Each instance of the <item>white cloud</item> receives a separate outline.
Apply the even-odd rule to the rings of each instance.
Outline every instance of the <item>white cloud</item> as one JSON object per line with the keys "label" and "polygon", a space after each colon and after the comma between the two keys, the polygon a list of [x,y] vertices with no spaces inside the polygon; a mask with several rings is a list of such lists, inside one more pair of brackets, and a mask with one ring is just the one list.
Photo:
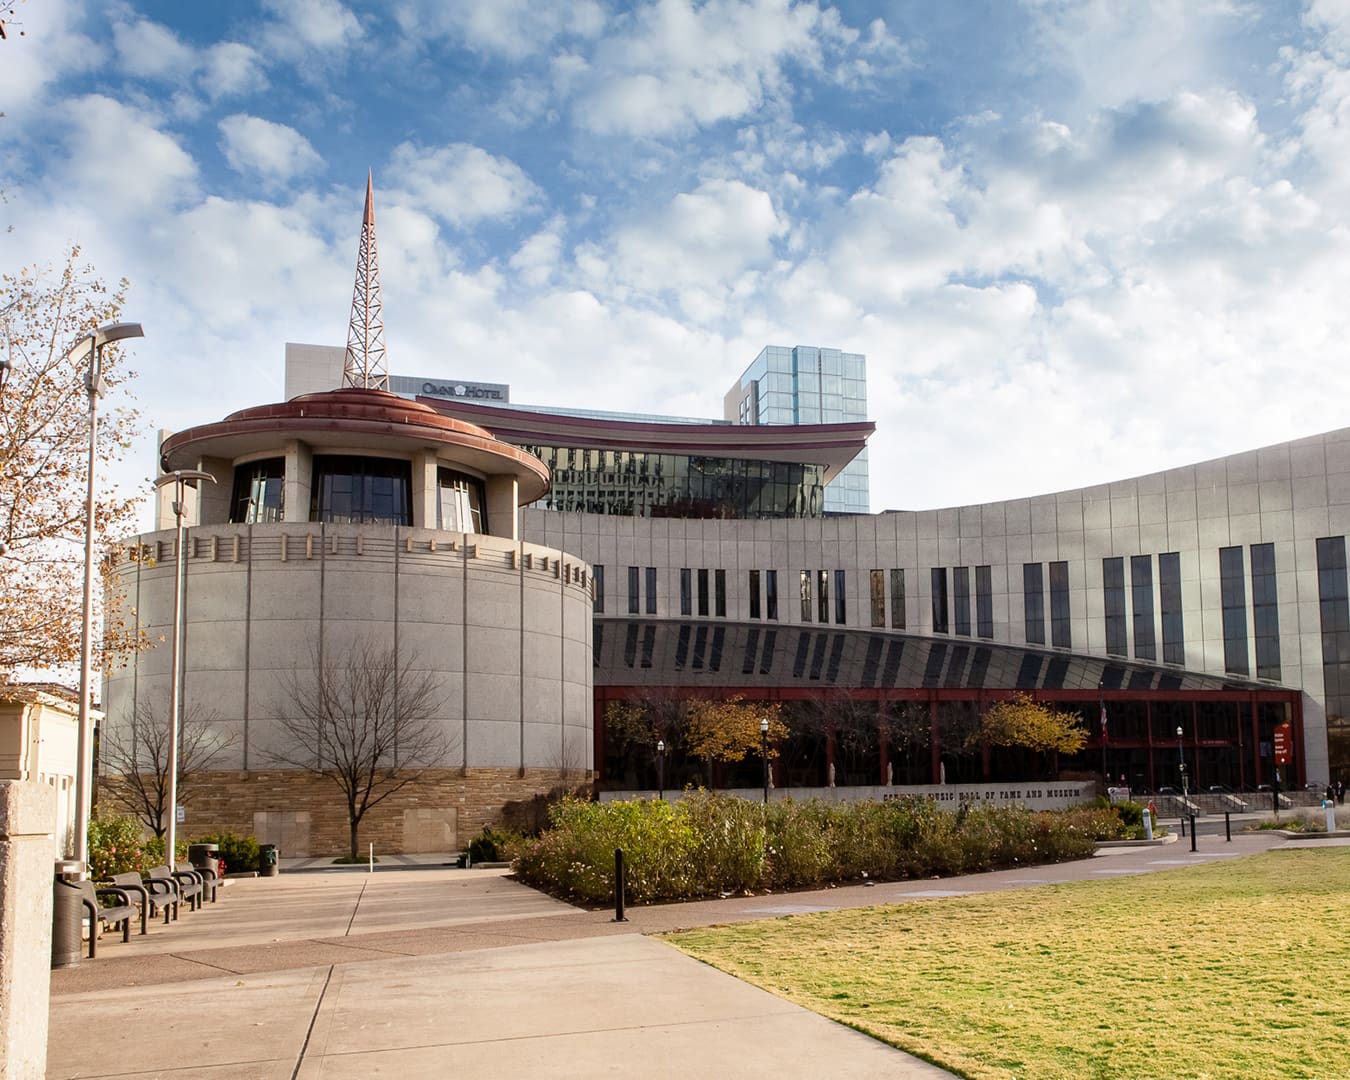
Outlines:
{"label": "white cloud", "polygon": [[222,149],[230,166],[239,172],[254,172],[267,182],[286,183],[300,175],[315,171],[323,164],[322,159],[305,137],[291,127],[246,114],[234,114],[221,120],[218,125],[222,135]]}
{"label": "white cloud", "polygon": [[364,35],[361,24],[354,14],[339,0],[264,0],[264,7],[274,20],[264,28],[261,38],[267,51],[278,56],[295,59],[300,57],[315,58],[325,62],[342,60]]}
{"label": "white cloud", "polygon": [[262,66],[262,58],[255,50],[244,44],[236,42],[221,42],[204,51],[201,84],[206,93],[213,101],[226,97],[254,93],[267,89],[268,82]]}
{"label": "white cloud", "polygon": [[143,19],[127,22],[117,18],[112,25],[113,40],[120,66],[125,73],[137,78],[181,81],[189,75],[196,65],[196,55],[193,49],[182,42],[172,30],[162,24]]}
{"label": "white cloud", "polygon": [[467,226],[482,220],[514,217],[540,200],[541,192],[520,167],[510,160],[492,155],[478,147],[462,143],[435,148],[426,148],[403,142],[393,150],[388,167],[392,196],[425,211],[454,226]]}
{"label": "white cloud", "polygon": [[78,6],[36,2],[15,10],[16,20],[23,23],[23,37],[12,30],[3,45],[3,61],[0,65],[0,111],[5,113],[5,123],[26,126],[30,118],[30,104],[43,101],[48,85],[73,75],[81,74],[97,66],[104,58],[100,47],[82,32],[82,13]]}
{"label": "white cloud", "polygon": [[594,0],[554,0],[546,4],[522,0],[495,0],[491,4],[474,0],[407,0],[396,7],[395,16],[403,32],[416,38],[449,36],[473,49],[517,59],[544,51],[559,37],[589,38],[598,35],[606,23],[605,8]]}
{"label": "white cloud", "polygon": [[784,0],[710,0],[697,6],[690,0],[661,0],[634,11],[626,28],[602,39],[590,61],[588,84],[575,101],[575,114],[581,126],[606,134],[664,135],[747,115],[790,89],[784,68],[791,63],[814,67],[820,63],[823,31],[837,28],[814,4],[794,4]]}

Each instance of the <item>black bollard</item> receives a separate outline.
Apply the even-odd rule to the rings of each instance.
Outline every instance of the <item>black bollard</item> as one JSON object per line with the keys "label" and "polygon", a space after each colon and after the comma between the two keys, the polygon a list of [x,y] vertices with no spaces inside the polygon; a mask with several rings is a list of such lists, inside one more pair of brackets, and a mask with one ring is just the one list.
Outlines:
{"label": "black bollard", "polygon": [[615,916],[613,921],[618,922],[628,921],[624,915],[625,895],[625,872],[624,855],[622,849],[615,849]]}
{"label": "black bollard", "polygon": [[1191,851],[1196,853],[1196,823],[1194,813],[1190,814],[1191,846]]}
{"label": "black bollard", "polygon": [[1225,810],[1225,827],[1226,841],[1231,843],[1231,831],[1230,812]]}
{"label": "black bollard", "polygon": [[1186,828],[1186,820],[1184,814],[1180,818],[1180,823],[1181,835],[1184,839],[1187,835]]}

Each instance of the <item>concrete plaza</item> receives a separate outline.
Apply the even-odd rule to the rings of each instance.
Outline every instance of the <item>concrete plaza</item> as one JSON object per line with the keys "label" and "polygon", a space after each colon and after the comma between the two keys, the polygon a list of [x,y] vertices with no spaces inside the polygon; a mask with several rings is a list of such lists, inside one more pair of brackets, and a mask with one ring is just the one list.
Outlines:
{"label": "concrete plaza", "polygon": [[1191,854],[1188,842],[1108,850],[1084,861],[962,877],[627,909],[629,922],[615,924],[612,911],[582,911],[519,885],[497,869],[461,870],[409,863],[398,869],[305,871],[293,863],[274,879],[234,879],[219,901],[127,943],[105,936],[98,959],[52,973],[49,1077],[363,1077],[396,1073],[404,1080],[452,1074],[467,1077],[639,1075],[653,1077],[734,1074],[749,1077],[943,1077],[949,1074],[699,963],[649,935],[680,928],[1147,872],[1254,853],[1278,845],[1344,841],[1288,841],[1269,833],[1200,838],[1200,851]]}

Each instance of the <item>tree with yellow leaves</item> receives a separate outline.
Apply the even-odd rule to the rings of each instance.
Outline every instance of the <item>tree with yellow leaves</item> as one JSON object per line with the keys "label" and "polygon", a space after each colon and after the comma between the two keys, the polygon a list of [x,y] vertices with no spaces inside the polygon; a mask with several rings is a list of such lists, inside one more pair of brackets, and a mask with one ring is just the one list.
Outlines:
{"label": "tree with yellow leaves", "polygon": [[690,702],[685,737],[690,754],[707,762],[739,762],[749,755],[758,755],[761,750],[761,720],[768,719],[769,757],[777,757],[776,744],[789,736],[789,727],[781,719],[781,705],[747,701],[739,695],[719,700],[695,700]]}
{"label": "tree with yellow leaves", "polygon": [[[83,544],[89,452],[88,348],[78,346],[96,327],[118,320],[126,282],[111,291],[73,248],[59,271],[31,268],[0,278],[0,539],[0,682],[12,677],[16,669],[59,667],[79,659],[82,623]],[[122,350],[113,343],[102,352],[102,380],[112,399],[100,404],[96,456],[102,470],[125,454],[137,432],[137,414],[126,402],[125,389],[130,373]],[[135,499],[100,488],[95,509],[95,550],[133,530]],[[108,621],[100,656],[138,644],[113,612]]]}
{"label": "tree with yellow leaves", "polygon": [[1018,692],[994,704],[984,712],[979,730],[968,738],[967,745],[983,741],[995,746],[1021,747],[1040,753],[1075,754],[1087,744],[1087,734],[1080,714],[1058,711],[1051,706],[1035,701],[1029,694]]}

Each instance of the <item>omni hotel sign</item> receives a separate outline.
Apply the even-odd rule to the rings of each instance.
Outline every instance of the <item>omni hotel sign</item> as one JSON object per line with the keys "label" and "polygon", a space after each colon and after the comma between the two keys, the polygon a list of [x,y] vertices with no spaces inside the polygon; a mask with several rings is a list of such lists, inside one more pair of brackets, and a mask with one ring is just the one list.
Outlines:
{"label": "omni hotel sign", "polygon": [[389,388],[392,393],[410,396],[425,396],[459,400],[479,401],[489,403],[509,403],[509,385],[441,379],[425,379],[419,377],[390,375]]}

